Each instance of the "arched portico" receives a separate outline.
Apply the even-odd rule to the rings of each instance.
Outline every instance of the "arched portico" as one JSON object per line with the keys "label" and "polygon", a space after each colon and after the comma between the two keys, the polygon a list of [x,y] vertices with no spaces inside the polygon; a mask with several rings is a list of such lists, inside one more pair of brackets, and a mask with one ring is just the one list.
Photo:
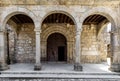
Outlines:
{"label": "arched portico", "polygon": [[[75,70],[81,70],[82,69],[80,65],[80,58],[79,57],[80,57],[80,52],[79,52],[80,51],[79,48],[80,48],[78,40],[80,40],[79,37],[78,37],[80,35],[80,33],[78,33],[78,32],[80,32],[80,28],[82,28],[80,27],[81,25],[79,23],[76,22],[80,22],[78,21],[79,19],[77,19],[78,17],[76,17],[77,20],[75,21],[74,17],[73,17],[68,13],[64,11],[61,11],[61,10],[59,11],[60,10],[53,11],[45,15],[43,18],[42,21],[41,21],[42,23],[41,24],[46,27],[45,22],[49,22],[49,21],[45,20],[46,18],[50,18],[49,16],[51,16],[53,14],[54,15],[53,17],[55,17],[55,15],[54,14],[58,15],[57,14],[61,14],[64,15],[70,19],[70,21],[72,21],[74,25],[75,29],[74,31],[75,31],[75,36],[72,37],[75,37],[77,35],[76,39],[75,40],[77,41],[75,43],[76,43],[75,48],[77,48],[77,49],[75,49],[77,51],[75,52],[75,67],[74,68]],[[58,20],[56,20],[55,21],[53,20],[53,23],[66,23],[66,25],[68,27],[71,25],[69,23],[66,23],[66,21],[63,20],[60,20],[60,22],[58,22],[59,20],[58,16],[57,16]],[[53,30],[57,28],[53,28]],[[65,20],[68,20],[65,18]],[[79,25],[78,27],[77,25]],[[77,31],[77,34],[76,31]],[[61,21],[63,21],[61,22]],[[55,31],[57,31],[55,30]],[[68,44],[70,44],[68,43]],[[76,46],[76,45],[78,45]],[[69,48],[69,49],[71,49]],[[52,17],[51,17],[52,18]],[[64,19],[64,18],[63,18]],[[49,20],[49,19],[48,19]],[[63,31],[63,30],[62,30]],[[43,31],[42,32],[43,32]],[[70,53],[71,53],[71,52]],[[80,68],[79,68],[80,67]]]}
{"label": "arched portico", "polygon": [[10,8],[7,9],[6,7],[6,10],[2,13],[1,18],[1,25],[0,23],[1,27],[0,29],[2,30],[0,35],[1,37],[1,41],[0,41],[2,45],[0,46],[4,49],[1,50],[1,57],[2,55],[1,60],[1,65],[0,70],[4,70],[9,68],[7,66],[5,62],[6,46],[6,41],[5,43],[6,39],[5,36],[6,38],[5,34],[6,36],[6,32],[5,28],[6,24],[10,18],[16,15],[22,14],[29,17],[29,18],[33,20],[33,24],[35,25],[36,23],[36,16],[30,11],[24,8],[17,7],[14,7]]}
{"label": "arched portico", "polygon": [[[117,54],[115,54],[119,52],[115,49],[115,48],[119,46],[120,45],[115,45],[115,42],[119,40],[116,40],[116,36],[118,36],[115,34],[119,33],[117,31],[117,19],[115,15],[116,13],[111,10],[112,9],[101,7],[95,7],[97,8],[92,8],[94,9],[87,11],[89,12],[85,12],[85,15],[84,13],[80,19],[80,23],[81,21],[83,24],[84,21],[88,16],[96,14],[101,15],[107,18],[110,23],[112,24],[111,27],[112,28],[111,31],[111,52],[113,56],[113,61],[111,67],[112,70],[116,70],[117,72],[118,68],[113,68],[119,66],[119,65],[115,64],[117,65],[113,64],[116,63],[115,60],[115,58]],[[101,33],[100,32],[101,30],[97,32]]]}

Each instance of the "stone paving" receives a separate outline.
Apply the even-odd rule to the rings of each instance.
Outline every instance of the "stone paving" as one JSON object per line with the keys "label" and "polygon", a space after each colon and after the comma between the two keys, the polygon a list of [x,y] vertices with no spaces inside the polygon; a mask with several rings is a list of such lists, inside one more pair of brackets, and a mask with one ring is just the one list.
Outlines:
{"label": "stone paving", "polygon": [[[78,72],[73,70],[73,66],[74,64],[63,63],[57,62],[50,62],[48,63],[42,63],[42,70],[38,71],[41,72],[64,72],[62,73],[68,72],[66,73],[71,72]],[[112,72],[108,70],[109,66],[105,63],[101,63],[103,64],[82,64],[83,68],[82,74],[83,73],[87,73],[85,72],[90,73],[107,73],[105,72],[110,73]],[[16,64],[10,65],[10,69],[9,69],[3,72],[29,72],[34,71],[34,64],[26,64],[20,63],[22,64]]]}
{"label": "stone paving", "polygon": [[106,63],[102,64],[82,64],[83,68],[83,71],[74,71],[73,68],[73,64],[59,63],[42,63],[42,70],[40,71],[36,71],[32,70],[34,69],[34,64],[16,64],[10,65],[10,69],[5,71],[2,71],[0,77],[0,81],[120,81],[120,73],[117,73],[109,71],[108,68],[109,67]]}

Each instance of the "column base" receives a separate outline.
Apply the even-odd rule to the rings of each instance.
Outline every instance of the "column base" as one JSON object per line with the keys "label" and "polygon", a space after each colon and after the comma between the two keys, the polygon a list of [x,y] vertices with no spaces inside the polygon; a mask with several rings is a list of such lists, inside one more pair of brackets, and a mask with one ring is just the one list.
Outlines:
{"label": "column base", "polygon": [[120,72],[120,64],[113,64],[115,63],[111,64],[110,68],[108,69],[114,72]]}
{"label": "column base", "polygon": [[0,67],[0,71],[3,71],[9,69],[9,66],[6,64],[2,64],[1,62]]}
{"label": "column base", "polygon": [[77,71],[82,71],[83,69],[81,65],[82,64],[77,63],[75,64],[74,65],[74,70]]}
{"label": "column base", "polygon": [[41,64],[35,64],[34,69],[35,70],[41,70]]}

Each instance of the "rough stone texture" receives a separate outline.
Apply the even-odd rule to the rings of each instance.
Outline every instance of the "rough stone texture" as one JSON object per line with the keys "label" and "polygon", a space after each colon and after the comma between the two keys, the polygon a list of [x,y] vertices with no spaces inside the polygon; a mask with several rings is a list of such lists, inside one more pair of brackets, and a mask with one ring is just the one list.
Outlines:
{"label": "rough stone texture", "polygon": [[[35,32],[33,31],[34,29],[34,25],[28,24],[21,24],[23,25],[19,25],[17,29],[15,29],[15,25],[14,24],[12,28],[11,25],[6,26],[9,34],[8,33],[9,40],[8,38],[9,43],[8,41],[9,45],[9,57],[10,63],[17,63],[15,62],[22,63],[31,63],[35,62],[35,58],[34,60],[35,56]],[[15,33],[17,32],[17,37]],[[14,30],[16,31],[13,31]],[[8,58],[8,55],[7,56]]]}
{"label": "rough stone texture", "polygon": [[27,24],[23,24],[19,26],[18,34],[17,41],[16,52],[16,56],[17,62],[21,63],[25,63],[23,62],[28,63],[34,63],[35,61],[35,38],[34,25]]}
{"label": "rough stone texture", "polygon": [[88,79],[22,79],[8,78],[1,78],[0,80],[3,81],[119,81],[119,79],[90,79],[92,78]]}
{"label": "rough stone texture", "polygon": [[98,25],[94,25],[90,24],[92,25],[85,25],[83,26],[83,30],[81,36],[81,41],[82,39],[81,44],[82,49],[81,50],[82,53],[81,58],[82,56],[81,62],[86,63],[98,63],[100,58],[99,57],[98,49],[97,38],[96,34],[97,32],[97,28],[96,30],[97,26]]}
{"label": "rough stone texture", "polygon": [[[107,27],[105,27],[102,31],[98,37],[98,43],[99,47],[98,48],[100,56],[100,60],[104,62],[104,61],[108,60],[105,58],[111,58],[111,49],[107,47],[109,46],[107,45],[111,45],[110,42],[110,34],[111,33],[107,32]],[[108,56],[108,54],[109,54],[109,55]]]}

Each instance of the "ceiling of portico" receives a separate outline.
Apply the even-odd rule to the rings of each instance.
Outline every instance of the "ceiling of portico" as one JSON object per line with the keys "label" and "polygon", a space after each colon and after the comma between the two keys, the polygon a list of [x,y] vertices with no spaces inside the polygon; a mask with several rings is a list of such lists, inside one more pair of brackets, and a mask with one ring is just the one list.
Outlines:
{"label": "ceiling of portico", "polygon": [[67,23],[73,25],[74,25],[74,23],[72,19],[66,15],[61,13],[56,13],[52,14],[48,16],[46,17],[48,18],[44,18],[46,19],[42,22],[45,23]]}
{"label": "ceiling of portico", "polygon": [[85,19],[83,24],[98,24],[105,20],[107,20],[107,18],[103,16],[98,14],[93,14],[95,15],[91,15],[89,16]]}
{"label": "ceiling of portico", "polygon": [[21,14],[17,14],[19,15],[15,15],[10,18],[10,19],[16,23],[17,24],[32,23],[33,23],[33,20],[29,17],[25,15]]}

